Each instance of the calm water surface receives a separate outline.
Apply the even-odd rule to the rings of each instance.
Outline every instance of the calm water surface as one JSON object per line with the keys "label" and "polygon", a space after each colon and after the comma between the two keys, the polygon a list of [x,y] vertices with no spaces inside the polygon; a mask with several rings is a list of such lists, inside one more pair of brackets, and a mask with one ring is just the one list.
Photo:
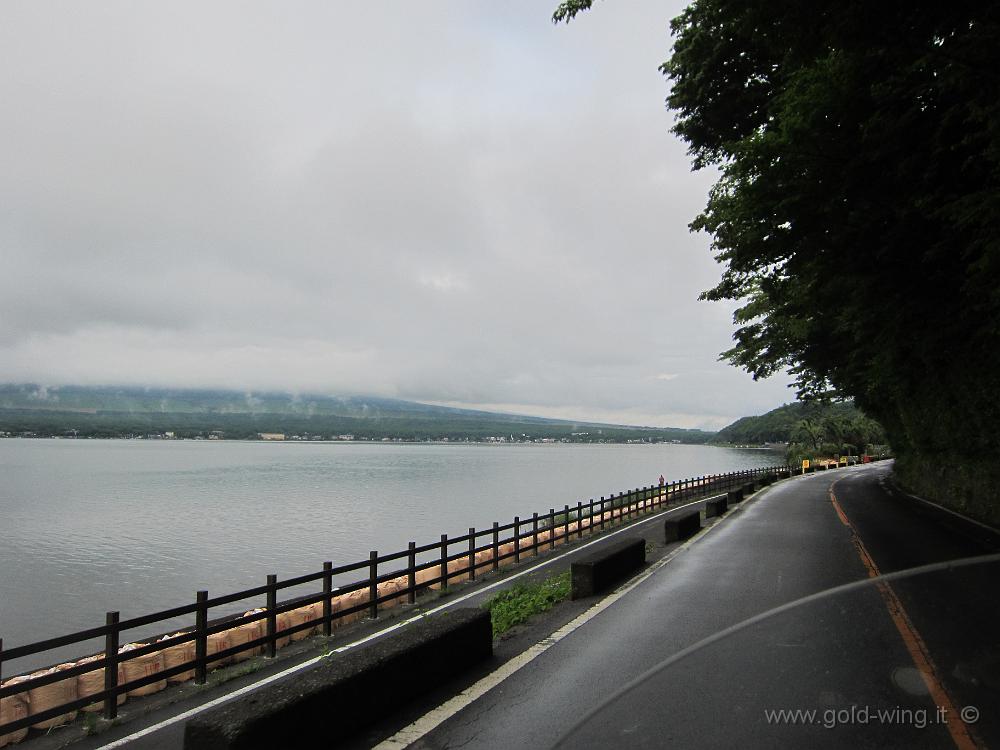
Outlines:
{"label": "calm water surface", "polygon": [[[198,588],[218,595],[263,584],[267,573],[288,577],[319,570],[324,559],[339,565],[367,558],[369,550],[398,551],[411,540],[421,544],[514,518],[654,482],[662,472],[669,480],[781,463],[781,454],[687,445],[388,445],[384,444],[23,440],[0,440],[0,635],[6,648],[103,624],[105,611],[120,610],[122,619],[191,602]],[[5,674],[53,661],[48,657],[4,666]],[[84,653],[79,645],[64,657]]]}

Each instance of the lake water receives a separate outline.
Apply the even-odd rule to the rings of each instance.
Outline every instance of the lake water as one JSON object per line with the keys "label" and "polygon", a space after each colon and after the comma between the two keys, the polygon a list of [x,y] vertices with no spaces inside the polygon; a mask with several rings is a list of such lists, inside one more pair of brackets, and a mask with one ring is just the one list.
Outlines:
{"label": "lake water", "polygon": [[[192,602],[198,588],[219,595],[262,584],[270,572],[284,578],[320,570],[324,559],[340,565],[368,558],[369,550],[398,551],[412,539],[419,545],[478,528],[589,499],[656,482],[661,473],[671,480],[781,463],[784,456],[770,452],[683,445],[482,445],[41,440],[0,439],[0,636],[7,648],[103,624],[106,610],[120,610],[122,619]],[[53,660],[49,656],[3,666],[7,675]],[[65,657],[85,653],[75,645]]]}

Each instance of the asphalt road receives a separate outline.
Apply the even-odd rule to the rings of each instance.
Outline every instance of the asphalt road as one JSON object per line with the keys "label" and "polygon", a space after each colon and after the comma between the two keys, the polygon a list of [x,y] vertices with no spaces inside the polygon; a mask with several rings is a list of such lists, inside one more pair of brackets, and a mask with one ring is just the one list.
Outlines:
{"label": "asphalt road", "polygon": [[[651,542],[653,563],[629,589],[610,598],[563,603],[551,615],[496,644],[497,657],[478,672],[434,694],[355,740],[358,747],[369,747],[403,730],[406,739],[392,746],[423,748],[593,747],[789,747],[971,747],[1000,746],[999,562],[926,573],[878,586],[867,583],[872,575],[993,553],[1000,549],[998,537],[901,497],[883,485],[889,466],[877,464],[797,477],[763,490],[684,546],[662,544],[662,523],[654,518],[619,533],[644,535]],[[73,746],[84,750],[120,740],[128,750],[177,750],[183,746],[183,722],[171,718],[213,696],[205,691]],[[458,606],[475,606],[514,576],[544,577],[567,567],[577,551],[545,559],[536,571],[505,573],[507,581],[457,589],[445,603],[463,597]],[[476,690],[484,694],[458,709],[433,710],[461,690]],[[216,697],[284,667],[276,665],[221,686]],[[975,723],[961,722],[960,711],[971,706],[979,712]],[[130,740],[142,726],[157,726],[155,732]],[[823,593],[855,582],[847,591]]]}
{"label": "asphalt road", "polygon": [[[579,747],[887,747],[1000,747],[1000,604],[996,595],[1000,565],[996,561],[818,596],[682,655],[686,649],[746,620],[791,602],[881,573],[996,552],[995,539],[978,540],[894,495],[882,485],[889,467],[874,465],[803,476],[771,487],[708,531],[618,600],[412,745],[416,748]],[[653,668],[648,680],[615,698],[616,693]]]}

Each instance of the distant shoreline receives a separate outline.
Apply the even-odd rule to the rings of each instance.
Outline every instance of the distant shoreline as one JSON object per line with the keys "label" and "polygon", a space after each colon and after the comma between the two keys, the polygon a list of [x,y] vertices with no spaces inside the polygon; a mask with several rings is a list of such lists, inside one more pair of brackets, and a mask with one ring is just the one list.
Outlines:
{"label": "distant shoreline", "polygon": [[465,438],[457,439],[425,439],[379,438],[346,440],[334,439],[291,439],[175,437],[171,438],[139,436],[76,436],[54,435],[26,435],[0,434],[0,440],[108,441],[159,443],[182,443],[273,444],[291,445],[309,444],[378,445],[474,445],[497,446],[550,445],[628,445],[639,446],[662,445],[680,445],[731,448],[745,450],[780,450],[780,446],[769,447],[761,446],[741,446],[672,440],[642,439],[630,440],[598,439],[593,440],[548,438],[517,440],[492,440]]}

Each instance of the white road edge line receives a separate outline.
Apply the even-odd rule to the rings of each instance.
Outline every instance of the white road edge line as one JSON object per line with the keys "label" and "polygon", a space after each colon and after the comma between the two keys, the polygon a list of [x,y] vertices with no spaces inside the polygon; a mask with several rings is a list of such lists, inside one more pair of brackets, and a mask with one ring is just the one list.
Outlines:
{"label": "white road edge line", "polygon": [[[149,735],[178,722],[183,721],[204,711],[251,692],[280,679],[308,668],[334,653],[342,653],[391,633],[405,626],[505,584],[510,581],[538,570],[571,554],[585,549],[593,545],[656,520],[666,514],[704,503],[706,497],[702,499],[667,509],[614,531],[608,532],[580,546],[571,548],[564,547],[565,554],[555,556],[496,582],[483,587],[355,641],[313,658],[256,682],[169,718],[102,746],[96,750],[115,750],[133,741]],[[651,566],[647,573],[659,568],[689,544],[715,527],[715,524],[673,551],[666,557]],[[621,592],[631,591],[631,587],[625,586]],[[601,607],[603,601],[594,606]],[[544,639],[539,645],[548,642]],[[615,596],[617,591],[607,598]],[[723,518],[733,511],[728,511]]]}
{"label": "white road edge line", "polygon": [[375,746],[373,750],[402,750],[423,737],[451,717],[491,690],[615,603],[651,576],[694,542],[702,538],[718,526],[714,523],[638,575],[546,638],[505,663],[496,670],[387,739]]}

